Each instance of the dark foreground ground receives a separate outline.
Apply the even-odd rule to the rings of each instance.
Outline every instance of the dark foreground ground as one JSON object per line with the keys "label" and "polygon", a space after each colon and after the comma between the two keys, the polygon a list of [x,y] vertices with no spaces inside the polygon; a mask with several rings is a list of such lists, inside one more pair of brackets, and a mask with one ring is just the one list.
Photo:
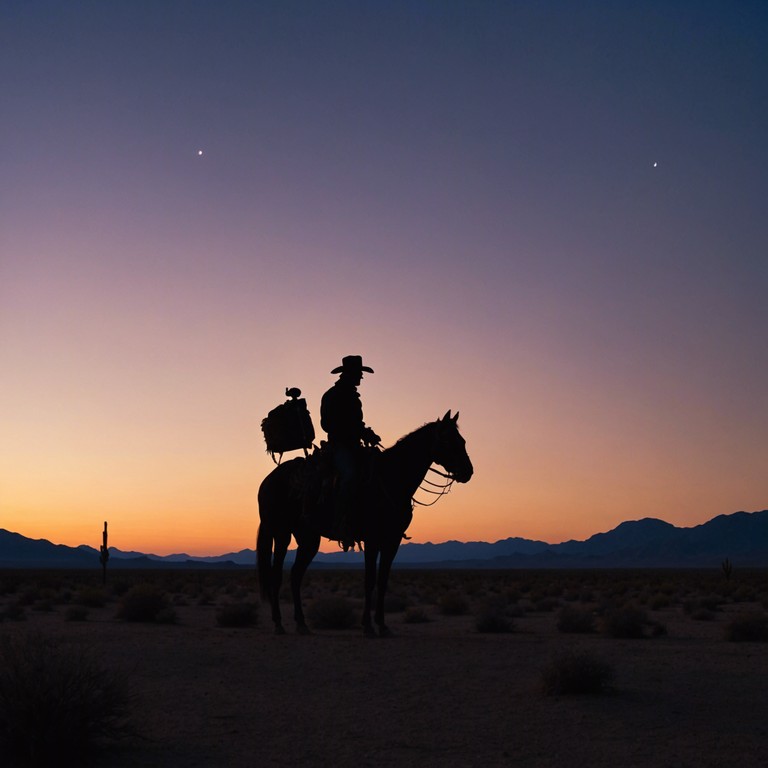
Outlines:
{"label": "dark foreground ground", "polygon": [[[125,675],[131,694],[133,734],[99,751],[95,764],[118,766],[588,766],[764,766],[768,755],[768,643],[759,640],[735,641],[726,638],[745,616],[758,633],[768,600],[768,573],[735,571],[730,579],[715,570],[708,572],[456,572],[394,572],[389,619],[395,637],[364,639],[358,627],[316,629],[312,636],[273,635],[268,612],[261,606],[255,626],[231,627],[238,606],[256,601],[254,576],[241,572],[112,573],[102,589],[99,574],[0,571],[0,638],[39,633],[68,647],[84,647],[105,669]],[[311,572],[304,602],[318,624],[343,626],[345,608],[360,612],[361,572]],[[599,694],[546,694],[549,671],[569,653],[614,674]],[[136,582],[149,582],[144,590],[164,598],[156,622],[123,620],[117,615]]]}

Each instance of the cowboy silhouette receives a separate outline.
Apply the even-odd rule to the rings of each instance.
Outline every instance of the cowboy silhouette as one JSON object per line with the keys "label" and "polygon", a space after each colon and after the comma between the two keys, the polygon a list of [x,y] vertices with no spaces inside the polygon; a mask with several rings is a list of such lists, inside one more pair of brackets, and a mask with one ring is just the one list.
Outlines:
{"label": "cowboy silhouette", "polygon": [[342,358],[342,365],[333,369],[331,373],[340,375],[337,381],[321,398],[321,426],[328,436],[328,442],[338,480],[334,501],[334,529],[338,532],[344,551],[354,547],[354,521],[355,505],[359,503],[361,483],[360,479],[364,455],[364,445],[373,446],[380,444],[380,437],[364,423],[361,400],[357,389],[363,377],[363,372],[374,373],[371,368],[363,365],[361,355],[352,355]]}

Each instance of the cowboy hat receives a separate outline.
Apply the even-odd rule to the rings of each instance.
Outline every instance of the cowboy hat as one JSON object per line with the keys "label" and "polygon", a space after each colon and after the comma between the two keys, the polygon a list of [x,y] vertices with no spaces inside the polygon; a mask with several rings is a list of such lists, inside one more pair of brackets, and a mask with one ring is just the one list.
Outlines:
{"label": "cowboy hat", "polygon": [[335,374],[345,372],[352,372],[356,373],[363,372],[374,373],[373,369],[362,364],[362,357],[358,355],[352,355],[346,356],[342,359],[342,365],[333,369],[330,373]]}

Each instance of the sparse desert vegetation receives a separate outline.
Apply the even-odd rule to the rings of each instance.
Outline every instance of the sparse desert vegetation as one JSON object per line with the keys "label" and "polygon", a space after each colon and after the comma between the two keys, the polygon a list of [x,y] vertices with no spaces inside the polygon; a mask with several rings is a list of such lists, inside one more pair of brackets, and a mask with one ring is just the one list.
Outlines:
{"label": "sparse desert vegetation", "polygon": [[[0,571],[0,641],[18,654],[7,669],[34,676],[36,647],[56,648],[47,655],[60,672],[46,672],[20,696],[3,694],[4,720],[22,734],[23,711],[45,713],[56,749],[67,750],[67,734],[77,732],[67,718],[76,701],[90,724],[79,738],[95,765],[251,766],[257,753],[270,765],[324,766],[330,753],[336,766],[463,766],[468,764],[546,766],[573,764],[644,766],[673,761],[681,765],[760,765],[768,740],[761,713],[768,707],[768,692],[760,681],[768,674],[768,573],[734,568],[728,578],[718,564],[709,571],[530,571],[394,570],[386,616],[395,638],[368,640],[362,634],[363,572],[311,569],[306,580],[304,605],[313,634],[307,638],[293,633],[288,578],[284,582],[283,613],[288,635],[275,637],[267,606],[258,602],[258,586],[251,570],[113,571],[102,586],[100,571]],[[67,683],[67,705],[61,709],[30,703],[38,691],[50,703],[56,675],[92,681],[79,694]],[[15,735],[18,765],[46,764],[42,751],[35,758]],[[27,656],[17,652],[31,643],[38,643]]]}

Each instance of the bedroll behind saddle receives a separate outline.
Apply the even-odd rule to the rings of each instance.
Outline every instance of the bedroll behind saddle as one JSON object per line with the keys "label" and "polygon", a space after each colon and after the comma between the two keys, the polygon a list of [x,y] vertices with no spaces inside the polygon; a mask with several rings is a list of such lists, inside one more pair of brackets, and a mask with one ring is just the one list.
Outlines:
{"label": "bedroll behind saddle", "polygon": [[312,445],[315,435],[313,423],[304,398],[300,398],[301,391],[296,388],[287,388],[286,393],[290,399],[270,411],[262,421],[261,425],[268,451],[274,459],[276,454],[281,458],[284,452],[302,449],[306,452]]}

